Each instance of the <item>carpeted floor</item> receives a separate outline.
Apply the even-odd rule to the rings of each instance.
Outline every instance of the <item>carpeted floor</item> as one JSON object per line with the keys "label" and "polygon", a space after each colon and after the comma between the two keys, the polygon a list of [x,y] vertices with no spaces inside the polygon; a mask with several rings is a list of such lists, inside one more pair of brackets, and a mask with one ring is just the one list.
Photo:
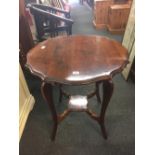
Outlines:
{"label": "carpeted floor", "polygon": [[95,35],[99,35],[108,37],[116,40],[121,42],[122,40],[122,35],[113,35],[108,32],[109,31],[103,30],[96,30],[93,25],[93,15],[94,17],[92,9],[85,3],[84,5],[80,5],[77,3],[72,3],[72,9],[71,16],[75,23],[73,25],[73,29],[72,27],[73,33],[74,34],[78,34]]}
{"label": "carpeted floor", "polygon": [[[115,76],[113,81],[115,85],[114,93],[110,102],[107,110],[105,122],[108,135],[108,140],[103,140],[99,125],[94,121],[90,119],[88,115],[84,113],[72,113],[58,126],[58,130],[55,142],[50,142],[50,135],[52,127],[52,119],[47,105],[44,101],[41,95],[40,90],[40,86],[41,82],[38,78],[34,77],[27,71],[25,71],[25,75],[31,92],[34,96],[36,101],[33,109],[28,118],[26,126],[21,139],[19,147],[20,155],[134,155],[135,149],[135,88],[134,84],[130,80],[126,82],[121,75]],[[95,34],[109,37],[121,41],[123,36],[113,35],[109,34],[107,31],[99,30],[94,30],[92,23],[92,11],[88,6],[84,5],[80,5],[77,3],[72,3],[72,11],[71,15],[75,22],[73,26],[73,34]],[[89,85],[88,87],[84,86],[78,87],[66,87],[64,88],[73,93],[77,93],[80,91],[81,94],[93,89],[94,85]],[[57,86],[55,87],[54,98],[57,110],[60,112],[65,108],[66,99],[63,99],[62,105],[59,107],[58,98],[59,95]],[[92,97],[94,98],[90,99],[89,105],[94,111],[99,112],[100,106],[97,102],[96,97]]]}

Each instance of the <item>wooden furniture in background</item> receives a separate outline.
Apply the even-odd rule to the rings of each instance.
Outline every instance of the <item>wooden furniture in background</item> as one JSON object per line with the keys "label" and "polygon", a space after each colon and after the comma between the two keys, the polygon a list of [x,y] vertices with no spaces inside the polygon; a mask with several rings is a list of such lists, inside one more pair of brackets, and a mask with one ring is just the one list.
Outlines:
{"label": "wooden furniture in background", "polygon": [[109,30],[110,32],[115,33],[120,33],[124,32],[128,18],[129,12],[130,12],[131,2],[126,0],[126,2],[122,1],[108,0],[94,0],[94,8],[93,12],[94,14],[93,25],[98,29],[104,29],[104,28]]}
{"label": "wooden furniture in background", "polygon": [[32,35],[28,21],[26,15],[25,5],[25,1],[24,0],[20,0],[19,3],[19,44],[20,54],[19,52],[20,58],[20,62],[23,68],[24,64],[25,66],[26,59],[26,55],[29,50],[34,47],[34,44]]}
{"label": "wooden furniture in background", "polygon": [[[121,72],[128,62],[128,53],[126,49],[119,43],[113,40],[108,39],[100,36],[93,36],[75,35],[73,36],[61,36],[49,39],[39,44],[28,53],[27,58],[27,66],[33,74],[41,78],[43,82],[42,83],[42,94],[45,100],[48,104],[53,118],[53,124],[52,139],[54,141],[59,121],[60,122],[72,111],[77,111],[86,112],[93,119],[98,122],[101,128],[103,136],[106,140],[107,136],[104,123],[106,109],[107,107],[113,92],[113,86],[112,77],[116,74]],[[52,86],[56,84],[77,85],[86,85],[91,83],[102,84],[102,88],[104,93],[101,106],[101,110],[99,116],[87,107],[88,102],[88,98],[98,94],[99,95],[98,91],[95,91],[94,93],[83,96],[80,95],[76,96],[70,94],[68,95],[69,99],[68,109],[66,109],[63,113],[58,115],[56,111],[55,106],[53,102],[53,98],[52,94],[53,88]]]}
{"label": "wooden furniture in background", "polygon": [[29,6],[30,10],[34,17],[36,26],[37,36],[37,37],[39,41],[43,41],[44,40],[48,38],[46,37],[51,37],[58,36],[60,32],[66,32],[67,35],[71,35],[72,33],[72,28],[73,20],[72,20],[69,18],[70,16],[69,12],[62,10],[58,8],[44,5],[32,3],[33,4],[29,4]]}
{"label": "wooden furniture in background", "polygon": [[132,4],[130,13],[128,21],[125,32],[123,40],[122,45],[128,49],[129,57],[129,63],[123,71],[122,73],[125,79],[127,80],[130,74],[132,67],[132,65],[134,70],[135,51],[135,0],[133,0],[133,3]]}
{"label": "wooden furniture in background", "polygon": [[94,0],[94,8],[93,12],[94,14],[93,25],[98,29],[108,28],[107,27],[108,23],[109,7],[113,2],[112,0]]}
{"label": "wooden furniture in background", "polygon": [[33,40],[32,35],[29,24],[26,17],[22,15],[19,18],[19,35],[20,53],[19,53],[21,60],[20,58],[20,62],[23,68],[24,64],[25,66],[27,52],[32,48],[34,47],[34,43]]}
{"label": "wooden furniture in background", "polygon": [[130,4],[119,4],[115,5],[111,5],[109,9],[109,13],[108,18],[109,16],[108,25],[108,30],[113,33],[120,33],[118,34],[124,33],[128,19],[129,14],[130,10]]}

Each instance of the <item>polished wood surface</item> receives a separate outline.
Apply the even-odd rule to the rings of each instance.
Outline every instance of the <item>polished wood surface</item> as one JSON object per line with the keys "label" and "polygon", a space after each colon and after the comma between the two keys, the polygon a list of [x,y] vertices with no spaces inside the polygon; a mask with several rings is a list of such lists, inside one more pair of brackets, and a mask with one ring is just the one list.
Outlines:
{"label": "polished wood surface", "polygon": [[[128,53],[126,49],[119,43],[113,40],[99,36],[87,35],[76,35],[72,36],[64,36],[52,38],[38,44],[37,46],[30,50],[27,56],[27,66],[33,74],[39,76],[43,80],[41,90],[43,96],[48,105],[52,115],[53,119],[53,128],[51,138],[53,140],[55,139],[58,125],[70,112],[86,112],[93,120],[97,121],[101,128],[102,134],[105,139],[107,139],[107,133],[105,127],[105,113],[111,97],[112,96],[114,85],[113,87],[112,77],[117,73],[121,72],[128,62]],[[72,95],[67,93],[62,90],[62,84],[77,85],[87,84],[89,83],[95,83],[96,87],[95,91],[83,96],[79,95]],[[65,109],[61,114],[57,114],[57,113],[53,99],[53,85],[58,84],[60,87],[60,94],[59,103],[62,99],[62,95],[69,97],[68,108],[69,109]],[[88,102],[88,99],[96,94],[98,102],[101,103],[101,110],[98,116],[95,112],[94,112],[87,106]],[[99,90],[99,85],[102,84],[102,88],[103,96],[101,101]]]}
{"label": "polished wood surface", "polygon": [[47,82],[57,82],[67,84],[83,84],[111,78],[114,74],[120,72],[128,62],[128,54],[126,49],[119,43],[113,40],[99,36],[92,36],[76,35],[74,36],[63,36],[49,39],[39,44],[34,48],[30,50],[27,56],[27,65],[33,74],[37,75],[43,80]]}
{"label": "polished wood surface", "polygon": [[[110,101],[111,97],[113,93],[113,89],[114,87],[113,83],[111,79],[107,80],[103,80],[102,83],[102,91],[104,92],[103,94],[101,107],[100,114],[97,114],[87,107],[88,101],[89,96],[80,96],[82,95],[75,96],[69,95],[69,97],[68,108],[63,111],[62,113],[58,114],[56,110],[55,105],[53,101],[53,85],[49,83],[43,81],[42,83],[41,90],[43,96],[48,105],[51,112],[51,114],[53,118],[53,129],[51,135],[51,140],[54,141],[55,139],[58,126],[59,123],[67,117],[70,112],[85,112],[94,120],[100,125],[103,137],[106,139],[108,138],[108,137],[105,126],[105,116],[106,110]],[[74,102],[73,100],[74,98]]]}
{"label": "polished wood surface", "polygon": [[117,5],[119,4],[115,5],[113,5],[109,7],[109,19],[108,30],[113,33],[124,33],[128,19],[129,14],[130,10],[131,4],[125,4],[119,5],[121,4]]}

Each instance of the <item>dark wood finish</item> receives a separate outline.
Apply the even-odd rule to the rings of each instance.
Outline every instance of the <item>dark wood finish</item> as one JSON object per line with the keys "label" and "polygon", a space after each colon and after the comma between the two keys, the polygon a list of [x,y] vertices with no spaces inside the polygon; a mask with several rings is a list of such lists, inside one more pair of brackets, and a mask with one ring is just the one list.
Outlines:
{"label": "dark wood finish", "polygon": [[39,4],[29,4],[28,7],[29,7],[31,12],[34,16],[35,21],[36,25],[37,35],[38,40],[41,41],[47,39],[47,33],[49,38],[49,36],[53,37],[57,36],[61,32],[66,32],[68,36],[72,34],[72,28],[73,20],[69,19],[70,15],[70,13],[64,10],[62,10],[58,8],[53,7]]}
{"label": "dark wood finish", "polygon": [[52,140],[56,139],[55,138],[56,133],[57,129],[58,123],[57,115],[55,107],[53,103],[53,90],[51,84],[50,84],[43,82],[41,86],[41,91],[43,96],[45,100],[48,104],[49,106],[50,111],[51,109],[51,114],[53,118],[53,129],[51,137]]}
{"label": "dark wood finish", "polygon": [[106,109],[111,98],[113,91],[113,83],[111,79],[110,79],[106,81],[104,81],[103,86],[103,93],[104,91],[103,96],[102,107],[101,109],[99,123],[100,124],[103,135],[104,138],[107,139],[107,134],[105,128],[104,121]]}
{"label": "dark wood finish", "polygon": [[[58,123],[59,123],[71,112],[85,112],[93,119],[98,122],[101,128],[102,133],[104,138],[107,139],[107,135],[104,122],[105,115],[106,109],[107,107],[113,92],[113,85],[112,80],[107,80],[102,82],[103,84],[103,89],[104,93],[103,98],[100,115],[99,116],[90,109],[87,107],[84,108],[80,106],[83,105],[81,101],[82,101],[80,95],[78,99],[76,96],[75,97],[77,98],[77,102],[79,102],[79,104],[74,108],[69,108],[65,110],[61,114],[57,114],[56,111],[53,100],[52,91],[52,85],[48,83],[43,82],[42,84],[41,91],[43,96],[45,100],[48,104],[53,118],[53,128],[51,136],[52,141],[53,140],[55,140],[56,133],[57,131]],[[71,99],[72,96],[69,95]],[[71,104],[70,102],[69,104]]]}
{"label": "dark wood finish", "polygon": [[19,0],[19,17],[22,16],[26,16],[25,11],[25,0]]}
{"label": "dark wood finish", "polygon": [[134,58],[131,68],[129,75],[129,79],[130,77],[133,82],[134,84],[135,82],[135,58]]}
{"label": "dark wood finish", "polygon": [[[119,43],[113,40],[99,36],[92,36],[76,35],[74,36],[63,36],[49,39],[39,44],[28,53],[27,58],[27,66],[33,74],[37,75],[43,80],[42,89],[42,93],[46,101],[49,105],[53,118],[54,123],[52,135],[52,140],[56,139],[55,138],[56,132],[59,121],[60,123],[71,111],[85,112],[93,119],[98,122],[101,128],[104,138],[107,139],[107,134],[105,128],[105,113],[109,102],[113,92],[113,88],[112,77],[117,73],[121,72],[128,62],[128,53],[126,49]],[[69,100],[70,104],[69,108],[62,113],[57,115],[53,101],[51,88],[53,84],[58,84],[60,87],[60,96],[59,101],[61,101],[63,95],[68,96],[66,97],[71,98],[71,95],[67,93],[62,90],[62,84],[75,85],[79,85],[91,83],[96,82],[96,87],[95,91],[87,95],[87,99],[96,94],[98,100],[101,104],[101,111],[99,116],[86,106],[86,98],[82,101],[80,96],[72,97],[74,99],[78,102],[78,100],[85,103],[74,106],[76,108],[71,108],[73,103],[71,99]],[[102,84],[103,94],[103,98],[101,102],[99,92],[99,85]]]}
{"label": "dark wood finish", "polygon": [[22,69],[25,68],[26,60],[26,55],[23,50],[22,46],[19,42],[19,61],[22,68]]}
{"label": "dark wood finish", "polygon": [[23,63],[25,64],[26,56],[29,50],[34,47],[34,44],[31,31],[30,28],[30,27],[26,18],[27,17],[25,17],[21,15],[19,18],[19,38],[20,48],[22,49],[20,49],[22,53],[21,53],[23,57],[22,62]]}
{"label": "dark wood finish", "polygon": [[85,84],[102,80],[105,80],[110,78],[115,74],[120,72],[128,62],[128,53],[126,49],[119,43],[113,40],[99,36],[93,36],[75,35],[73,36],[61,36],[54,38],[50,38],[44,42],[40,43],[28,53],[27,67],[28,66],[32,72],[32,73],[38,76],[43,80],[49,82],[53,81],[64,84]]}
{"label": "dark wood finish", "polygon": [[99,86],[100,82],[96,82],[96,92],[95,92],[97,99],[98,103],[101,103],[101,100],[99,92]]}
{"label": "dark wood finish", "polygon": [[25,4],[24,0],[20,0],[19,3],[19,47],[20,51],[19,54],[21,66],[23,68],[26,62],[26,57],[27,53],[30,49],[34,47],[34,44],[32,35],[28,21],[26,15]]}

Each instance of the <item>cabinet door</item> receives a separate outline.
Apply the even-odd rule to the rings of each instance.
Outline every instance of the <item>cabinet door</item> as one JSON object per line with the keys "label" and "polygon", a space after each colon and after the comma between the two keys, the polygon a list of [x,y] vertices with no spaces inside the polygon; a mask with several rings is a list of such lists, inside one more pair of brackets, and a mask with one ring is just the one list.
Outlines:
{"label": "cabinet door", "polygon": [[120,29],[124,28],[125,30],[126,22],[127,24],[130,9],[130,5],[115,5],[117,6],[113,5],[115,6],[111,6],[109,12],[109,26],[110,24],[111,28],[116,29]]}
{"label": "cabinet door", "polygon": [[112,3],[112,1],[110,0],[102,0],[98,1],[100,0],[95,0],[94,3],[94,23],[96,24],[94,24],[96,28],[103,29],[101,28],[106,28],[108,23],[108,15],[109,7]]}

